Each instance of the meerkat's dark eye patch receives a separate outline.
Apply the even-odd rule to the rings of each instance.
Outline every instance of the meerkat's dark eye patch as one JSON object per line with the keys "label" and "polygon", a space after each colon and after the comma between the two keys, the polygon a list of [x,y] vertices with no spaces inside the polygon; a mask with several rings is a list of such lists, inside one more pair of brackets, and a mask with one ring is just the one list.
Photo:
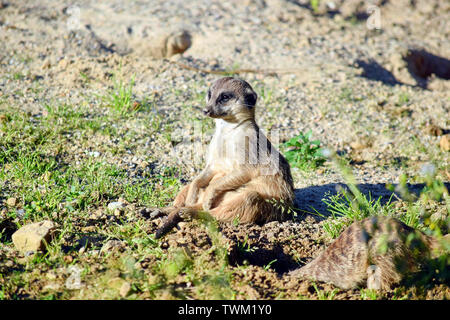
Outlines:
{"label": "meerkat's dark eye patch", "polygon": [[247,93],[249,94],[245,94],[244,99],[244,103],[247,107],[251,108],[255,106],[257,98],[257,95],[254,93]]}
{"label": "meerkat's dark eye patch", "polygon": [[217,103],[225,103],[229,101],[230,99],[234,98],[234,94],[230,92],[224,92],[220,94],[218,100],[217,98]]}
{"label": "meerkat's dark eye patch", "polygon": [[210,100],[211,98],[211,90],[209,89],[207,93],[207,99]]}

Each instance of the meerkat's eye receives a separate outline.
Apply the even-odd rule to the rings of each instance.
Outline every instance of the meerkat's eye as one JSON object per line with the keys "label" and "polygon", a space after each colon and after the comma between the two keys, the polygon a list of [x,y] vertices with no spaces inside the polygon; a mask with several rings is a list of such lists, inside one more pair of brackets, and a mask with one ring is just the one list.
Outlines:
{"label": "meerkat's eye", "polygon": [[220,103],[224,103],[228,101],[233,98],[233,94],[231,93],[222,93],[222,95],[221,93],[217,102]]}
{"label": "meerkat's eye", "polygon": [[249,108],[253,108],[255,106],[256,100],[257,99],[256,94],[247,94],[246,96],[245,94],[244,101],[245,105]]}
{"label": "meerkat's eye", "polygon": [[211,90],[208,90],[207,97],[208,100],[212,99],[211,98]]}

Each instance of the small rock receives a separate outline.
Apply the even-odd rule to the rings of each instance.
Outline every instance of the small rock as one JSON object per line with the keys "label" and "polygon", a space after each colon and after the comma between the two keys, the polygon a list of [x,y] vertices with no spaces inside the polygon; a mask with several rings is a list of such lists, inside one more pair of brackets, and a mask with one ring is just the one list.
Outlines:
{"label": "small rock", "polygon": [[272,231],[268,231],[266,235],[267,239],[270,241],[276,240],[275,239],[275,233]]}
{"label": "small rock", "polygon": [[95,151],[88,152],[88,155],[94,157],[98,157],[100,156],[100,152],[96,151]]}
{"label": "small rock", "polygon": [[55,291],[59,290],[61,286],[59,285],[61,284],[55,283],[48,283],[50,284],[46,284],[42,289],[44,291]]}
{"label": "small rock", "polygon": [[188,224],[189,223],[185,222],[182,221],[178,223],[178,227],[181,229],[185,229],[187,226]]}
{"label": "small rock", "polygon": [[367,146],[359,141],[354,141],[350,143],[350,147],[355,150],[361,150],[367,147]]}
{"label": "small rock", "polygon": [[139,164],[139,168],[140,167],[144,169],[148,167],[149,166],[149,162],[145,161],[143,161]]}
{"label": "small rock", "polygon": [[123,247],[123,245],[122,241],[118,240],[109,240],[103,245],[101,251],[102,253],[111,252],[117,250],[118,250]]}
{"label": "small rock", "polygon": [[111,287],[109,288],[120,290],[124,282],[124,280],[122,278],[118,277],[113,277],[115,278],[111,278],[108,282],[108,287]]}
{"label": "small rock", "polygon": [[442,151],[450,151],[450,134],[445,134],[447,135],[443,135],[440,140],[440,147]]}
{"label": "small rock", "polygon": [[112,202],[108,204],[108,209],[112,211],[117,210],[115,209],[119,209],[119,210],[124,208],[125,206],[126,205],[122,202],[118,201],[116,202]]}
{"label": "small rock", "polygon": [[15,246],[18,250],[22,252],[35,251],[43,250],[45,247],[45,243],[49,243],[55,235],[56,225],[51,221],[45,220],[40,222],[29,224],[24,226],[18,230],[12,235],[12,239]]}
{"label": "small rock", "polygon": [[130,294],[131,290],[131,285],[129,283],[125,281],[122,285],[119,292],[120,296],[124,298]]}
{"label": "small rock", "polygon": [[21,219],[23,218],[25,214],[25,210],[23,209],[18,209],[16,212],[17,217],[20,219]]}
{"label": "small rock", "polygon": [[72,263],[73,261],[73,257],[69,255],[67,255],[63,257],[64,262],[68,264]]}
{"label": "small rock", "polygon": [[75,266],[71,266],[68,270],[72,274],[66,279],[65,286],[66,288],[70,290],[76,290],[81,289],[82,285],[81,280],[81,271],[82,271],[79,267]]}
{"label": "small rock", "polygon": [[14,207],[17,203],[17,199],[13,197],[10,197],[12,198],[8,198],[6,201],[6,204],[11,207]]}
{"label": "small rock", "polygon": [[52,66],[51,65],[50,61],[46,60],[45,60],[41,66],[42,69],[48,69]]}
{"label": "small rock", "polygon": [[113,289],[119,290],[119,292],[120,296],[124,298],[129,295],[132,289],[130,283],[119,277],[113,277],[115,278],[111,278],[108,282],[108,286]]}
{"label": "small rock", "polygon": [[324,168],[320,168],[316,170],[316,173],[319,175],[321,175],[325,173],[325,169]]}

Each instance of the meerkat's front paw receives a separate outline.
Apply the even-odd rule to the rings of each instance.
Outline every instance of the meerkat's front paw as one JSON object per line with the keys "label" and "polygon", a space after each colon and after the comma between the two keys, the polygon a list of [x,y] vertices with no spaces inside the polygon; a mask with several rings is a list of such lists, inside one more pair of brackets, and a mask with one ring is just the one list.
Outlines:
{"label": "meerkat's front paw", "polygon": [[199,187],[193,182],[190,186],[189,191],[188,189],[187,195],[185,201],[185,206],[192,206],[198,201],[198,197]]}
{"label": "meerkat's front paw", "polygon": [[212,209],[216,198],[214,194],[211,193],[206,196],[202,206],[204,211],[208,211]]}
{"label": "meerkat's front paw", "polygon": [[212,207],[213,201],[211,200],[206,200],[208,201],[204,201],[202,206],[204,211],[209,211]]}

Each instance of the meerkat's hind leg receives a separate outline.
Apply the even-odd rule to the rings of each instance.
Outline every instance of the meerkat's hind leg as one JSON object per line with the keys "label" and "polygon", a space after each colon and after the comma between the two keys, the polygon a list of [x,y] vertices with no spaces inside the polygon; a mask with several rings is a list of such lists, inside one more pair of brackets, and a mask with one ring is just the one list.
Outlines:
{"label": "meerkat's hind leg", "polygon": [[380,290],[382,287],[382,283],[381,270],[378,266],[374,265],[370,265],[367,269],[367,288],[369,289],[376,290]]}
{"label": "meerkat's hind leg", "polygon": [[193,207],[186,207],[180,208],[172,207],[172,210],[167,216],[161,227],[156,230],[155,235],[155,239],[158,239],[162,237],[172,230],[179,222],[188,220],[196,217],[199,208]]}
{"label": "meerkat's hind leg", "polygon": [[273,220],[276,220],[276,210],[271,203],[267,202],[257,191],[243,189],[245,190],[227,193],[223,199],[219,202],[215,208],[209,210],[210,214],[218,220],[228,222],[238,219],[242,223],[261,223]]}

